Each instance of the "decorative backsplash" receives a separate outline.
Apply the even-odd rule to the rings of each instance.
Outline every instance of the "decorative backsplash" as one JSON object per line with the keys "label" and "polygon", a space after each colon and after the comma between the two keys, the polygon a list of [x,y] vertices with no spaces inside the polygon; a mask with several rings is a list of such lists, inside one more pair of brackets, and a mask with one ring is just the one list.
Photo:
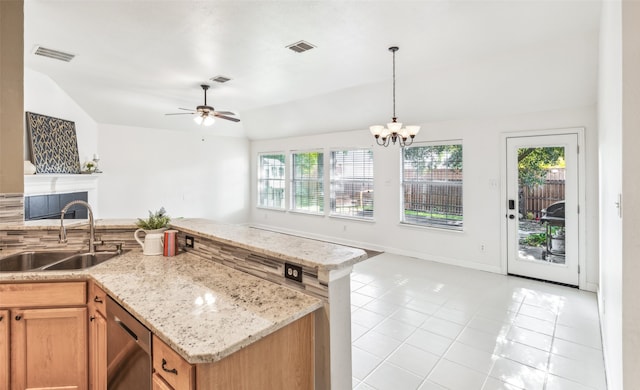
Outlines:
{"label": "decorative backsplash", "polygon": [[24,198],[22,193],[7,193],[3,194],[0,194],[0,223],[7,223],[22,222],[24,218]]}
{"label": "decorative backsplash", "polygon": [[189,252],[261,278],[308,294],[324,300],[328,299],[328,286],[319,281],[316,269],[309,267],[303,266],[303,274],[302,283],[295,282],[284,278],[284,261],[273,257],[254,253],[248,250],[219,242],[196,235],[188,234],[195,237],[195,243],[194,248],[185,248],[185,232],[179,232],[178,236],[180,248]]}
{"label": "decorative backsplash", "polygon": [[[81,228],[73,227],[67,229],[67,244],[59,244],[59,229],[0,230],[0,247],[11,249],[24,249],[35,250],[68,248],[73,249],[79,249],[88,248],[89,242],[88,226],[84,225]],[[140,247],[133,237],[134,228],[98,228],[96,230],[96,242],[100,244],[97,248],[106,250],[115,248],[115,243],[123,243],[123,249],[132,249]]]}

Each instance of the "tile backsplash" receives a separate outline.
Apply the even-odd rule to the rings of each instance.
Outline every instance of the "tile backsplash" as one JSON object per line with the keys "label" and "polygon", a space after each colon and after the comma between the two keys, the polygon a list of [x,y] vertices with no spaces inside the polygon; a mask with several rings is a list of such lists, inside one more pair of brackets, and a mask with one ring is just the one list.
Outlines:
{"label": "tile backsplash", "polygon": [[4,193],[0,195],[0,223],[9,223],[22,222],[24,219],[24,197],[22,193]]}

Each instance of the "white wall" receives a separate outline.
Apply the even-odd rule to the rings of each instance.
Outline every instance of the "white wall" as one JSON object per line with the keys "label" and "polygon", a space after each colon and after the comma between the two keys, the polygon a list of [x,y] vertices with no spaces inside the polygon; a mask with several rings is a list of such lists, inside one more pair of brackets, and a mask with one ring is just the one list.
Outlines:
{"label": "white wall", "polygon": [[622,389],[622,220],[615,205],[618,200],[618,195],[622,193],[622,56],[621,3],[617,1],[603,2],[600,43],[599,91],[598,117],[599,137],[599,171],[600,183],[599,187],[600,203],[600,286],[599,303],[608,386],[611,389]]}
{"label": "white wall", "polygon": [[[574,127],[585,127],[587,154],[587,217],[587,281],[593,288],[598,283],[597,200],[597,184],[597,140],[595,106],[486,119],[449,121],[423,124],[418,141],[429,141],[461,139],[463,143],[464,163],[464,228],[462,232],[403,226],[399,225],[400,205],[400,155],[398,146],[385,148],[374,145],[375,199],[375,222],[361,222],[347,219],[268,210],[256,207],[255,184],[252,185],[252,206],[251,220],[254,225],[375,249],[501,273],[500,245],[500,227],[504,220],[500,205],[500,157],[504,150],[500,144],[500,134],[505,132]],[[253,141],[251,150],[252,158],[252,184],[256,181],[257,153],[322,147],[327,154],[333,147],[371,147],[373,139],[367,130],[363,130],[272,140]]]}
{"label": "white wall", "polygon": [[180,132],[167,130],[100,124],[98,134],[101,173],[98,199],[101,218],[121,218],[144,217],[149,210],[155,211],[163,205],[171,217],[202,217],[230,223],[243,223],[247,221],[249,212],[249,143],[246,139],[214,136],[205,130]]}
{"label": "white wall", "polygon": [[622,68],[622,195],[623,200],[622,211],[622,311],[623,383],[624,389],[640,389],[640,383],[640,311],[638,299],[640,295],[640,263],[637,259],[640,255],[640,202],[640,159],[638,155],[638,145],[640,145],[640,83],[640,23],[640,2],[624,0],[622,4],[622,51],[623,55]]}
{"label": "white wall", "polygon": [[[148,210],[155,210],[164,205],[172,217],[203,217],[231,223],[245,223],[249,214],[249,144],[246,139],[215,136],[205,130],[184,132],[98,124],[47,75],[25,68],[25,110],[68,120],[75,122],[81,164],[93,158],[94,153],[100,153],[100,167],[104,172],[98,178],[97,204],[92,204],[96,218],[129,218],[146,216]],[[28,150],[25,142],[25,159]]]}
{"label": "white wall", "polygon": [[[24,73],[24,110],[40,114],[59,118],[75,122],[80,162],[81,165],[85,162],[93,159],[93,154],[97,152],[97,123],[63,90],[48,76],[33,70],[25,68]],[[25,159],[29,160],[29,149],[26,136],[25,137]]]}

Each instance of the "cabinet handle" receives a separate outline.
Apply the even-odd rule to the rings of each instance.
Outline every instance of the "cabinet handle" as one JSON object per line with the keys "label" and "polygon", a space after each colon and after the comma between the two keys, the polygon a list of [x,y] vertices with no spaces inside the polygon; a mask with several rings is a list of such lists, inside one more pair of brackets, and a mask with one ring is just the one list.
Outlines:
{"label": "cabinet handle", "polygon": [[0,321],[2,321],[4,317],[5,316],[0,315]]}
{"label": "cabinet handle", "polygon": [[95,318],[96,317],[92,315],[91,317],[90,315],[90,321],[93,321]]}
{"label": "cabinet handle", "polygon": [[178,375],[178,372],[176,368],[171,369],[167,369],[166,366],[167,362],[163,357],[162,362],[162,369],[166,372],[171,373],[177,375]]}
{"label": "cabinet handle", "polygon": [[97,296],[95,296],[93,300],[94,302],[99,303],[103,303],[103,300],[101,299]]}
{"label": "cabinet handle", "polygon": [[17,321],[21,320],[22,316],[20,315],[16,315],[15,318]]}

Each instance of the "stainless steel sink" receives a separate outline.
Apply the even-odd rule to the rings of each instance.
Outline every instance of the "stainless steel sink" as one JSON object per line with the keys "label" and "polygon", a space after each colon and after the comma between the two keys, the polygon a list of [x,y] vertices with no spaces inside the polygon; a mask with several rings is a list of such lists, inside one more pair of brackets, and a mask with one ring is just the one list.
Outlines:
{"label": "stainless steel sink", "polygon": [[0,272],[11,272],[26,271],[40,268],[47,265],[51,264],[74,255],[78,253],[78,251],[68,252],[70,251],[53,251],[41,252],[32,251],[17,253],[4,258],[0,259]]}
{"label": "stainless steel sink", "polygon": [[77,254],[53,264],[43,267],[43,270],[72,270],[89,268],[108,260],[124,252],[122,251],[101,251],[103,252],[85,253]]}
{"label": "stainless steel sink", "polygon": [[0,272],[17,272],[59,270],[73,270],[89,268],[108,260],[127,251],[117,250],[119,251],[102,251],[91,253],[72,251],[45,251],[41,252],[33,251],[17,253],[0,259]]}

